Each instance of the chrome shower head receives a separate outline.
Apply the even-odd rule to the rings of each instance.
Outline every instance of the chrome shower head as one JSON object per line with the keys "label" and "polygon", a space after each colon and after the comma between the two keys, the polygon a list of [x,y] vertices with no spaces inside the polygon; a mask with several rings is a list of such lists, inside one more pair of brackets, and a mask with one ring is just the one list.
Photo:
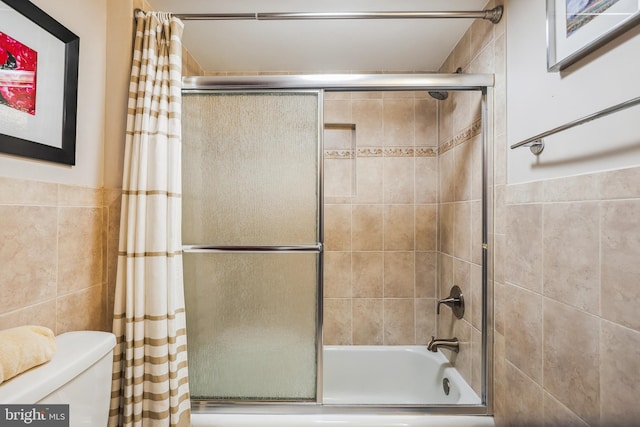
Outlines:
{"label": "chrome shower head", "polygon": [[[444,100],[448,98],[449,94],[447,91],[428,91],[429,95],[434,98],[438,100]],[[462,68],[458,67],[455,72],[455,74],[461,74],[462,72]]]}
{"label": "chrome shower head", "polygon": [[430,96],[438,100],[444,100],[448,98],[448,92],[446,91],[430,91],[428,92]]}

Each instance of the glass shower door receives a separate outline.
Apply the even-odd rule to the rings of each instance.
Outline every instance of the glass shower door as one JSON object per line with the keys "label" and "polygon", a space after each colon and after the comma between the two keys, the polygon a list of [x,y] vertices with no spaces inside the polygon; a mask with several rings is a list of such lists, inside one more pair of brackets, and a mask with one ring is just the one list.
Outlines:
{"label": "glass shower door", "polygon": [[318,344],[318,300],[321,259],[319,153],[321,97],[318,91],[303,92],[200,92],[183,94],[183,226],[185,290],[191,395],[194,399],[260,401],[316,399]]}

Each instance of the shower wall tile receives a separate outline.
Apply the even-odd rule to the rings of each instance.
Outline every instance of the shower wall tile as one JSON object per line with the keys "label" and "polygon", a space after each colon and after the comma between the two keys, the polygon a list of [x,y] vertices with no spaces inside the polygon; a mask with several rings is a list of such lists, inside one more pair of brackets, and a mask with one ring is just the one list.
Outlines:
{"label": "shower wall tile", "polygon": [[323,146],[324,150],[345,150],[354,149],[352,138],[353,131],[350,129],[324,129],[323,136]]}
{"label": "shower wall tile", "polygon": [[384,261],[383,252],[352,252],[352,287],[353,285],[352,296],[355,298],[383,298],[384,268]]}
{"label": "shower wall tile", "polygon": [[324,104],[324,119],[325,123],[337,123],[342,124],[349,123],[353,123],[352,114],[352,105],[350,100],[341,100],[325,99]]}
{"label": "shower wall tile", "polygon": [[470,141],[466,141],[453,149],[454,157],[454,175],[453,179],[454,185],[454,190],[453,201],[466,201],[471,199],[471,184],[473,147]]}
{"label": "shower wall tile", "polygon": [[348,95],[349,98],[354,100],[365,99],[382,99],[383,97],[383,92],[377,91],[358,91],[356,92],[343,92],[343,94]]}
{"label": "shower wall tile", "polygon": [[506,281],[526,288],[535,292],[542,293],[542,252],[543,248],[542,241],[542,205],[533,204],[531,205],[511,205],[507,207],[507,235],[506,246],[508,250],[506,255],[505,274]]}
{"label": "shower wall tile", "polygon": [[480,330],[472,327],[471,352],[472,357],[471,364],[471,379],[470,384],[472,388],[479,397],[481,395],[482,385],[482,363],[483,359],[482,346],[482,334]]}
{"label": "shower wall tile", "polygon": [[415,205],[415,249],[418,251],[435,251],[437,248],[437,205],[434,204],[430,205]]}
{"label": "shower wall tile", "polygon": [[384,298],[414,298],[415,294],[415,257],[414,252],[386,252],[384,255]]}
{"label": "shower wall tile", "polygon": [[385,251],[405,251],[414,250],[415,245],[414,218],[415,214],[413,205],[385,205],[384,210],[384,247]]}
{"label": "shower wall tile", "polygon": [[482,330],[482,296],[483,292],[482,275],[482,266],[479,264],[472,264],[470,266],[470,296],[469,313],[465,314],[466,318],[471,320],[472,326],[479,331]]}
{"label": "shower wall tile", "polygon": [[110,279],[115,283],[120,198],[120,190],[108,191],[99,189],[0,177],[0,215],[3,219],[3,226],[0,230],[0,239],[4,242],[0,249],[0,264],[4,266],[0,274],[0,329],[29,324],[37,324],[49,327],[57,334],[71,330],[89,329],[108,330],[112,327],[107,315],[114,287],[106,282]]}
{"label": "shower wall tile", "polygon": [[384,181],[383,195],[385,203],[394,203],[398,204],[403,203],[409,204],[414,202],[415,184],[414,160],[413,155],[410,157],[385,157],[384,164],[383,183]]}
{"label": "shower wall tile", "polygon": [[103,288],[99,285],[61,296],[57,297],[57,323],[56,330],[57,334],[75,330],[103,330],[106,319]]}
{"label": "shower wall tile", "polygon": [[636,404],[640,391],[637,375],[640,371],[640,333],[604,320],[599,323],[601,327],[600,354],[600,404],[601,414],[600,425],[605,426],[630,426],[640,420],[640,407]]}
{"label": "shower wall tile", "polygon": [[352,300],[347,298],[343,299],[325,298],[324,299],[324,318],[323,325],[324,343],[332,345],[352,345]]}
{"label": "shower wall tile", "polygon": [[415,303],[414,299],[401,299],[385,298],[384,303],[384,345],[400,345],[415,344]]}
{"label": "shower wall tile", "polygon": [[564,304],[545,298],[543,309],[543,322],[544,334],[543,347],[544,367],[543,372],[545,389],[581,418],[592,425],[597,425],[600,418],[600,323],[598,318]]}
{"label": "shower wall tile", "polygon": [[380,157],[358,157],[356,160],[356,193],[354,198],[352,199],[354,203],[383,203],[383,174],[384,160],[381,155]]}
{"label": "shower wall tile", "polygon": [[358,147],[380,147],[384,145],[383,120],[383,103],[382,99],[364,99],[353,101],[353,121],[356,125],[356,143]]}
{"label": "shower wall tile", "polygon": [[597,315],[600,309],[600,275],[599,268],[600,246],[598,237],[599,233],[599,208],[598,203],[556,203],[545,205],[544,212],[543,251],[544,295],[571,305]]}
{"label": "shower wall tile", "polygon": [[[546,391],[543,397],[544,425],[552,426],[573,427],[588,427],[588,424]],[[605,424],[608,425],[615,425],[613,424]]]}
{"label": "shower wall tile", "polygon": [[415,252],[415,294],[416,298],[436,298],[437,269],[437,252]]}
{"label": "shower wall tile", "polygon": [[506,361],[504,375],[509,388],[506,390],[505,401],[506,410],[502,415],[505,419],[504,425],[511,426],[522,426],[535,425],[540,419],[543,412],[543,392],[542,387],[532,380],[510,363]]}
{"label": "shower wall tile", "polygon": [[471,204],[466,202],[464,203],[454,203],[454,220],[453,251],[454,256],[466,261],[471,261]]}
{"label": "shower wall tile", "polygon": [[102,284],[103,247],[102,242],[102,209],[96,208],[66,208],[59,208],[58,233],[58,294],[64,294]]}
{"label": "shower wall tile", "polygon": [[383,247],[383,205],[353,205],[352,210],[352,249],[355,251],[380,251]]}
{"label": "shower wall tile", "polygon": [[470,233],[471,247],[471,262],[478,265],[482,265],[483,253],[483,236],[482,205],[481,201],[475,201],[471,203],[471,229]]}
{"label": "shower wall tile", "polygon": [[384,138],[385,146],[414,146],[414,125],[415,121],[414,104],[413,98],[387,98],[385,97],[383,102]]}
{"label": "shower wall tile", "polygon": [[381,345],[384,343],[383,336],[383,306],[384,304],[383,299],[362,298],[353,300],[353,345]]}
{"label": "shower wall tile", "polygon": [[[354,172],[355,161],[351,158],[350,151],[342,151],[340,152],[325,152],[324,167],[324,194],[325,198],[336,198],[353,197],[355,190],[355,181]],[[331,157],[333,154],[346,157],[337,158]]]}
{"label": "shower wall tile", "polygon": [[438,159],[435,157],[415,157],[415,203],[437,203],[438,199]]}
{"label": "shower wall tile", "polygon": [[599,198],[604,199],[640,198],[640,188],[637,184],[640,180],[640,168],[630,168],[605,172],[598,175]]}
{"label": "shower wall tile", "polygon": [[455,163],[454,154],[451,150],[447,152],[439,155],[438,159],[439,165],[439,202],[442,203],[454,202],[455,188]]}
{"label": "shower wall tile", "polygon": [[0,205],[0,215],[3,225],[0,229],[0,239],[3,243],[0,247],[0,263],[3,267],[0,271],[0,313],[4,313],[22,308],[55,297],[57,288],[56,278],[57,264],[57,211],[56,207],[38,206]]}
{"label": "shower wall tile", "polygon": [[603,203],[601,215],[602,233],[601,241],[602,283],[602,317],[640,332],[640,311],[636,305],[640,298],[640,288],[637,283],[640,272],[640,211],[640,200],[631,200],[627,201],[612,201]]}
{"label": "shower wall tile", "polygon": [[505,309],[505,318],[510,320],[504,324],[504,335],[506,340],[512,344],[505,348],[505,357],[522,372],[539,384],[542,382],[542,354],[540,350],[542,346],[542,315],[543,297],[522,288],[506,284],[504,298],[510,303]]}
{"label": "shower wall tile", "polygon": [[324,239],[325,249],[329,251],[351,251],[351,205],[329,205],[325,204],[324,209],[325,234]]}
{"label": "shower wall tile", "polygon": [[454,242],[454,222],[455,204],[440,204],[438,207],[438,235],[439,251],[446,254],[451,255],[453,254]]}
{"label": "shower wall tile", "polygon": [[437,147],[438,143],[437,138],[437,100],[430,97],[425,93],[422,94],[427,98],[419,99],[415,99],[414,103],[415,119],[415,146],[428,146]]}
{"label": "shower wall tile", "polygon": [[323,279],[325,297],[330,298],[348,298],[352,296],[351,269],[352,267],[351,252],[344,252],[326,251],[324,258],[324,275]]}
{"label": "shower wall tile", "polygon": [[436,326],[436,304],[437,300],[432,298],[428,299],[420,298],[415,300],[415,312],[416,334],[416,338],[415,343],[421,345],[425,345],[430,341],[431,337],[437,335]]}
{"label": "shower wall tile", "polygon": [[0,314],[0,330],[26,325],[38,325],[47,327],[54,331],[56,330],[56,299],[53,298],[46,301],[32,305],[4,314]]}

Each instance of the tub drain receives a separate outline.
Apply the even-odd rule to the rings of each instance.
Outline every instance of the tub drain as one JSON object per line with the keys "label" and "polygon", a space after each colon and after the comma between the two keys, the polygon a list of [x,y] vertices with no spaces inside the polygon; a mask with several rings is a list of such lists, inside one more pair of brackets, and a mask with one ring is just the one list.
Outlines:
{"label": "tub drain", "polygon": [[448,396],[450,392],[450,383],[449,379],[445,377],[442,382],[443,386],[444,393]]}

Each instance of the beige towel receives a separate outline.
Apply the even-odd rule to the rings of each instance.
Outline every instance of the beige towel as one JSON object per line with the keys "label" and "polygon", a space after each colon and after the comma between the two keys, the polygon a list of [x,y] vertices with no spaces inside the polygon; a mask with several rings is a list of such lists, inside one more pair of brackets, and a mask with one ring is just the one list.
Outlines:
{"label": "beige towel", "polygon": [[27,325],[0,331],[0,383],[9,379],[25,371],[50,360],[56,352],[56,343],[54,333],[48,328],[40,326]]}

